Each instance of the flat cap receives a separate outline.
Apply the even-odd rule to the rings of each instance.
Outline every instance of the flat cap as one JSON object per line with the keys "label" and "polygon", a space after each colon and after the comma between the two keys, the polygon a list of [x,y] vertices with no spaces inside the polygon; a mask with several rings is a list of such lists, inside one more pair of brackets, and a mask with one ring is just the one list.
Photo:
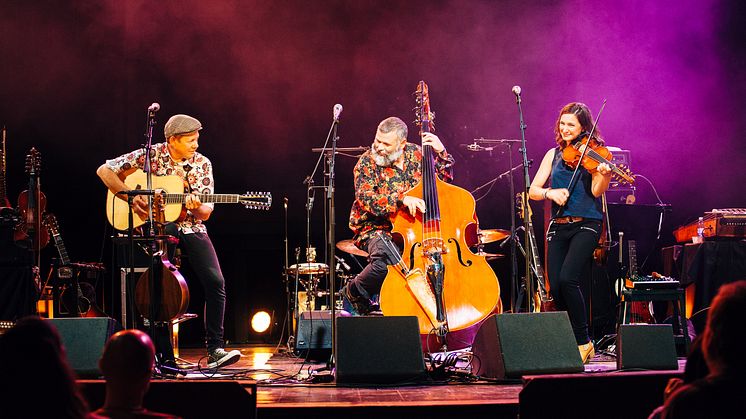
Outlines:
{"label": "flat cap", "polygon": [[190,133],[202,129],[201,123],[197,119],[187,115],[181,114],[176,114],[169,118],[164,127],[164,133],[166,140],[172,136]]}

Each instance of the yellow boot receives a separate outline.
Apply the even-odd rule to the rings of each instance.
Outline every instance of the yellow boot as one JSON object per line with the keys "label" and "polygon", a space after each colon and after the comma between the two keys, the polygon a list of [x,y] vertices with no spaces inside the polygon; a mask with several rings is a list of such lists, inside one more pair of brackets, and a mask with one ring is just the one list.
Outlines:
{"label": "yellow boot", "polygon": [[590,341],[587,343],[582,345],[578,345],[579,352],[582,360],[584,364],[589,362],[593,358],[595,354],[595,350],[592,341]]}

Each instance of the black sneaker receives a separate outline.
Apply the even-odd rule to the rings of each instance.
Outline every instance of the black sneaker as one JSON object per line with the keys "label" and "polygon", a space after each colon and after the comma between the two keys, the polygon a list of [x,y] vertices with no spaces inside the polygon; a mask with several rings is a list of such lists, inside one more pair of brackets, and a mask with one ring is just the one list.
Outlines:
{"label": "black sneaker", "polygon": [[236,350],[227,351],[222,348],[216,348],[208,351],[208,362],[207,367],[212,369],[213,368],[219,368],[227,366],[236,363],[240,359],[241,355],[240,351]]}
{"label": "black sneaker", "polygon": [[348,301],[358,315],[367,315],[372,311],[372,306],[370,300],[361,296],[353,296],[350,287],[351,283],[348,283],[340,289],[340,293],[344,299]]}

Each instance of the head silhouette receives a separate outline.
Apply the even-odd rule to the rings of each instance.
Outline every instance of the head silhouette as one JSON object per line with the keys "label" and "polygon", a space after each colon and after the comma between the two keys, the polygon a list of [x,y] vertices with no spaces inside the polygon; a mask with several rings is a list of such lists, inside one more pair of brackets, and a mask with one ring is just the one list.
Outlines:
{"label": "head silhouette", "polygon": [[[67,361],[65,351],[58,332],[51,322],[33,316],[20,319],[16,325],[0,337],[0,374],[2,378],[0,386],[0,404],[8,417],[21,417],[33,414],[39,417],[52,417],[81,418],[86,416],[88,411],[87,404],[78,391],[75,376]],[[21,402],[39,390],[41,383],[44,387],[55,390],[44,393],[44,402],[31,405]]]}

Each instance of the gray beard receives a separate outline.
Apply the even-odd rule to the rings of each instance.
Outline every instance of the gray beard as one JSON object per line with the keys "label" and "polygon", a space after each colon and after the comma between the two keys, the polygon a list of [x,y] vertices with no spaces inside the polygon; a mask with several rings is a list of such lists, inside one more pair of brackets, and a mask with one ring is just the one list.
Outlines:
{"label": "gray beard", "polygon": [[386,167],[392,166],[403,154],[403,149],[400,149],[388,155],[379,154],[371,147],[371,154],[377,166]]}

